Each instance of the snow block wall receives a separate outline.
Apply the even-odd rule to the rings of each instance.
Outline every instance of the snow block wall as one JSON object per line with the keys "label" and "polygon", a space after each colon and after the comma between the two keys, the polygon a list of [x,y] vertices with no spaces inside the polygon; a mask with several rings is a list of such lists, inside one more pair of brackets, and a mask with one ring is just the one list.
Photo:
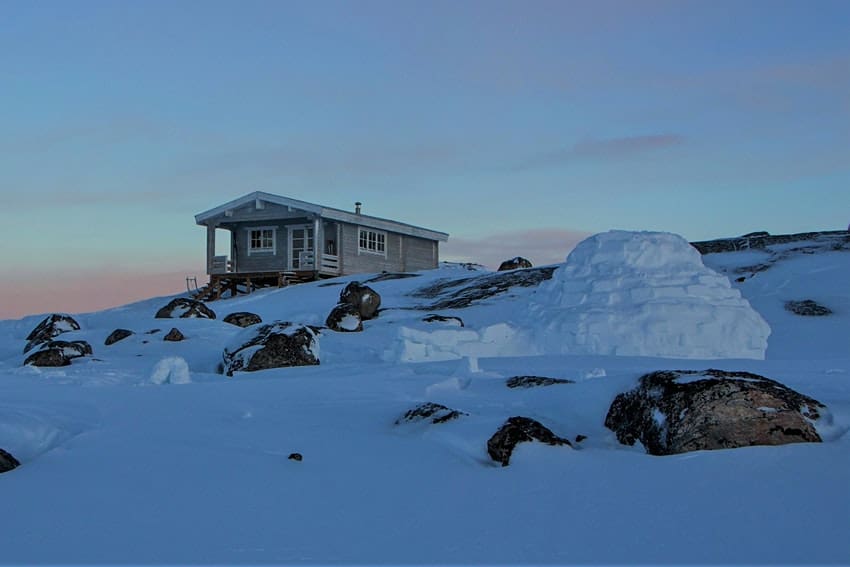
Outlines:
{"label": "snow block wall", "polygon": [[430,328],[418,328],[406,326],[399,329],[397,337],[383,355],[384,360],[390,362],[429,362],[460,359],[466,357],[474,358],[527,355],[532,354],[524,342],[519,340],[517,331],[506,323],[499,323],[477,330],[453,327],[434,330]]}
{"label": "snow block wall", "polygon": [[590,354],[710,359],[719,358],[764,359],[770,327],[730,283],[727,278],[704,266],[700,254],[683,238],[671,233],[611,231],[592,236],[579,244],[533,298],[529,313],[529,327],[538,349],[545,354]]}

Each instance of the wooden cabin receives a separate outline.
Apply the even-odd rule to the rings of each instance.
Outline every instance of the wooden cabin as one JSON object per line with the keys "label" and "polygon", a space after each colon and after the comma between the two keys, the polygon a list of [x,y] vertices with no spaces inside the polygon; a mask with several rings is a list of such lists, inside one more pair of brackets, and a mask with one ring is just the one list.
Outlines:
{"label": "wooden cabin", "polygon": [[[360,273],[383,272],[403,272],[437,268],[439,260],[439,243],[447,241],[449,234],[404,223],[362,214],[360,202],[352,212],[258,191],[246,195],[196,215],[196,224],[207,227],[206,264],[211,286],[224,280],[248,282],[248,288],[254,282],[275,280],[279,286],[290,280],[305,280]],[[216,237],[229,235],[230,255],[216,255]]]}

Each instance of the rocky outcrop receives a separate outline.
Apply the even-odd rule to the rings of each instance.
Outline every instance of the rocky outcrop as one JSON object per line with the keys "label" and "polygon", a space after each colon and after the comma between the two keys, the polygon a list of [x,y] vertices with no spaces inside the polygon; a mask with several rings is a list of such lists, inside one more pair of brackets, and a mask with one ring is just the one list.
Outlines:
{"label": "rocky outcrop", "polygon": [[524,442],[537,441],[554,446],[573,446],[569,440],[558,436],[539,422],[528,417],[516,416],[508,419],[502,426],[487,442],[487,448],[490,458],[504,466],[508,466],[513,452],[517,444]]}
{"label": "rocky outcrop", "polygon": [[438,424],[453,420],[468,414],[447,407],[443,405],[431,402],[426,402],[415,407],[409,410],[401,417],[395,421],[396,425],[406,422],[418,422],[427,420],[434,424]]}
{"label": "rocky outcrop", "polygon": [[20,466],[20,462],[12,455],[6,451],[0,448],[0,473],[4,473],[14,469]]}
{"label": "rocky outcrop", "polygon": [[69,315],[65,314],[51,314],[37,325],[26,338],[28,342],[23,351],[26,353],[36,346],[47,342],[62,333],[81,329],[79,323]]}
{"label": "rocky outcrop", "polygon": [[361,319],[365,321],[376,317],[381,304],[381,296],[372,288],[355,281],[348,284],[341,292],[339,302],[352,305],[358,309]]}
{"label": "rocky outcrop", "polygon": [[341,332],[361,332],[363,328],[361,315],[359,309],[354,305],[347,303],[338,303],[332,310],[328,316],[325,323],[328,328],[334,331]]}
{"label": "rocky outcrop", "polygon": [[828,414],[823,404],[766,377],[746,372],[732,372],[711,369],[704,371],[658,371],[642,376],[634,390],[618,395],[611,405],[604,424],[614,432],[621,443],[632,446],[638,440],[651,455],[668,455],[700,450],[709,450],[761,445],[777,445],[801,442],[821,442],[820,437],[813,424]]}
{"label": "rocky outcrop", "polygon": [[690,244],[702,254],[706,254],[755,249],[763,249],[771,245],[784,244],[795,242],[820,241],[833,241],[839,246],[845,245],[850,239],[850,231],[825,231],[801,233],[782,235],[770,235],[764,231],[760,231],[735,238],[720,239],[708,241],[693,242]]}
{"label": "rocky outcrop", "polygon": [[260,316],[256,314],[248,312],[235,312],[224,317],[223,322],[243,328],[262,323],[262,320]]}
{"label": "rocky outcrop", "polygon": [[812,300],[793,301],[787,301],[784,305],[785,309],[797,315],[804,316],[825,316],[830,315],[834,312],[828,308]]}
{"label": "rocky outcrop", "polygon": [[24,360],[24,365],[30,365],[40,367],[59,367],[71,365],[71,360],[77,358],[85,356],[91,356],[93,352],[90,344],[85,341],[66,341],[54,340],[43,344],[40,349],[34,352]]}
{"label": "rocky outcrop", "polygon": [[157,311],[155,318],[197,318],[216,319],[216,314],[202,302],[193,299],[180,297],[182,298],[176,298]]}
{"label": "rocky outcrop", "polygon": [[452,316],[445,316],[437,314],[432,314],[423,318],[423,321],[429,323],[433,323],[435,322],[442,323],[453,326],[461,327],[465,326],[463,321],[460,317]]}
{"label": "rocky outcrop", "polygon": [[175,342],[179,342],[185,340],[185,336],[183,334],[180,330],[176,328],[172,328],[163,338],[164,341]]}
{"label": "rocky outcrop", "polygon": [[558,384],[573,384],[574,381],[567,379],[554,378],[535,376],[515,376],[506,380],[506,386],[509,388],[521,388],[525,389],[534,387],[555,385]]}
{"label": "rocky outcrop", "polygon": [[232,376],[234,372],[249,372],[273,368],[313,365],[320,364],[318,338],[319,332],[317,328],[288,322],[277,322],[248,328],[236,338],[223,352],[223,371],[228,376]]}
{"label": "rocky outcrop", "polygon": [[533,266],[531,262],[525,258],[519,256],[502,262],[499,267],[497,271],[507,271],[511,270],[532,268]]}
{"label": "rocky outcrop", "polygon": [[109,346],[126,338],[134,334],[134,332],[130,330],[124,329],[116,329],[107,337],[104,343],[105,346]]}

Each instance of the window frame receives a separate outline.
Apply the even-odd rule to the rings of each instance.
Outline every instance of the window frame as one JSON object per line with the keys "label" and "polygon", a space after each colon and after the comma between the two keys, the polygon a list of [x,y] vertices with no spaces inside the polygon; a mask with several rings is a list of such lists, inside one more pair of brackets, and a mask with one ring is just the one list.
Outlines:
{"label": "window frame", "polygon": [[[274,226],[254,226],[252,227],[246,227],[247,237],[247,244],[246,248],[248,256],[255,255],[277,255],[277,233],[278,227]],[[254,247],[254,232],[260,232],[259,241],[262,246],[266,237],[262,234],[267,231],[271,232],[271,247]]]}
{"label": "window frame", "polygon": [[378,256],[387,257],[387,232],[368,227],[359,226],[357,239],[358,243],[358,255],[362,254],[366,254]]}

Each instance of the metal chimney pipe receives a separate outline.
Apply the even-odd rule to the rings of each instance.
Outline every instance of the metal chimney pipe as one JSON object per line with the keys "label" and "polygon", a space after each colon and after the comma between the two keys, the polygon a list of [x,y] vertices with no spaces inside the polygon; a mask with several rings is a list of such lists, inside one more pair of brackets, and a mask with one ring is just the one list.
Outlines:
{"label": "metal chimney pipe", "polygon": [[355,203],[355,213],[359,215],[360,213],[361,215],[361,209],[362,203],[358,201],[358,202]]}

